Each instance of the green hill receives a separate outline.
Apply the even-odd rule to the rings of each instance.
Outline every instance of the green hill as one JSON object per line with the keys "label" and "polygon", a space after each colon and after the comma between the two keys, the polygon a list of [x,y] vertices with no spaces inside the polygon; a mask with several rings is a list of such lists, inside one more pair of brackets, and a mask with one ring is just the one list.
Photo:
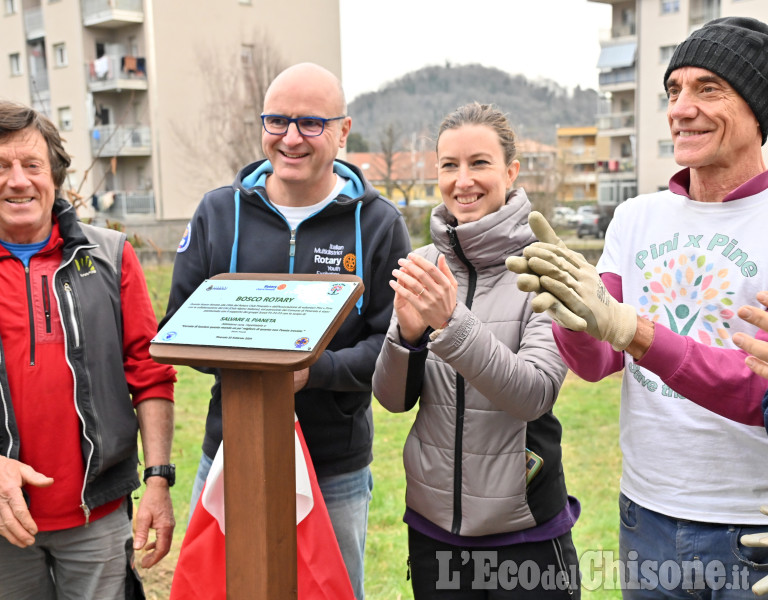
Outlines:
{"label": "green hill", "polygon": [[[554,145],[557,126],[587,126],[595,124],[599,94],[595,90],[577,88],[569,90],[550,80],[532,81],[521,75],[512,75],[501,70],[476,64],[429,66],[412,72],[383,86],[380,90],[360,95],[349,104],[349,113],[353,119],[353,132],[359,134],[351,141],[352,145],[362,142],[372,151],[378,151],[385,128],[393,126],[403,148],[410,147],[410,141],[426,137],[429,146],[444,115],[461,105],[474,100],[484,103],[494,103],[507,114],[518,136]],[[354,146],[351,150],[366,150]]]}

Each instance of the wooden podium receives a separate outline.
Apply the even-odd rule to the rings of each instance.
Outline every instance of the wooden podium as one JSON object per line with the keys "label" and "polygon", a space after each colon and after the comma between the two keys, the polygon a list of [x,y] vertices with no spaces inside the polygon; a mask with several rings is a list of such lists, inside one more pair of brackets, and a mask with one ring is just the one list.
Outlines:
{"label": "wooden podium", "polygon": [[220,274],[212,280],[253,280],[358,282],[358,284],[322,337],[310,352],[155,343],[151,344],[150,354],[159,363],[220,368],[225,456],[224,479],[226,527],[227,600],[297,600],[297,573],[293,372],[309,366],[317,360],[363,292],[363,282],[356,276],[261,274]]}

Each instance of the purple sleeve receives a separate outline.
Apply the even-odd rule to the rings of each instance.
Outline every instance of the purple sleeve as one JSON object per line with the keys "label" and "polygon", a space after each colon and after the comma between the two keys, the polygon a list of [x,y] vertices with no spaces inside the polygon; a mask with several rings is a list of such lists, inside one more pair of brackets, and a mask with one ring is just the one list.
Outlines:
{"label": "purple sleeve", "polygon": [[[704,345],[691,338],[674,333],[666,327],[656,323],[654,337],[651,346],[637,365],[659,376],[661,380],[676,392],[691,401],[726,418],[748,425],[763,426],[765,422],[762,403],[768,383],[745,365],[747,353],[739,349],[726,349]],[[598,341],[583,332],[574,332],[553,324],[554,337],[562,357],[570,369],[586,381],[597,381],[623,368],[623,353],[615,352],[608,343]],[[601,277],[609,293],[620,302],[623,298],[620,275],[604,272]],[[756,338],[768,342],[768,332],[758,331]]]}
{"label": "purple sleeve", "polygon": [[[749,425],[764,426],[764,417],[761,403],[768,384],[765,380],[751,371],[745,364],[747,353],[739,349],[728,349],[713,347],[697,342],[691,338],[677,334],[657,323],[653,341],[645,356],[636,364],[656,374],[674,391],[706,409],[731,420]],[[756,338],[764,341],[768,340],[768,334],[759,330]]]}
{"label": "purple sleeve", "polygon": [[[623,367],[623,353],[614,351],[609,343],[598,341],[585,332],[577,332],[569,330],[553,323],[553,334],[559,351],[564,361],[573,372],[586,381],[598,381],[611,374],[620,371]],[[609,293],[620,302],[622,301],[621,277],[612,273],[602,273],[601,277]]]}

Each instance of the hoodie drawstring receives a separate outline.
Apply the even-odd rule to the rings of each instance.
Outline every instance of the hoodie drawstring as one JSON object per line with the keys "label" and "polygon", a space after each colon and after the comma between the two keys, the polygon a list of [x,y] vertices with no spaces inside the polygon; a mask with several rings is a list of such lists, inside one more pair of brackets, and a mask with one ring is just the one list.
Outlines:
{"label": "hoodie drawstring", "polygon": [[[360,216],[362,205],[362,199],[357,204],[355,214],[355,220],[356,230],[355,235],[356,257],[356,274],[362,281],[363,277],[363,266],[362,243],[360,220]],[[363,296],[362,294],[356,303],[358,314],[361,314],[364,294]]]}
{"label": "hoodie drawstring", "polygon": [[[363,201],[359,200],[356,207],[355,214],[355,262],[356,274],[362,281],[363,277],[363,264],[362,241],[360,217]],[[237,254],[239,242],[240,199],[240,190],[235,190],[234,198],[235,210],[234,236],[231,253],[230,260],[229,273],[237,273]],[[363,293],[356,303],[357,313],[361,315],[364,297]]]}
{"label": "hoodie drawstring", "polygon": [[234,195],[235,209],[234,238],[231,253],[229,272],[232,273],[237,273],[237,253],[239,242],[239,230],[240,208],[240,191],[236,190]]}

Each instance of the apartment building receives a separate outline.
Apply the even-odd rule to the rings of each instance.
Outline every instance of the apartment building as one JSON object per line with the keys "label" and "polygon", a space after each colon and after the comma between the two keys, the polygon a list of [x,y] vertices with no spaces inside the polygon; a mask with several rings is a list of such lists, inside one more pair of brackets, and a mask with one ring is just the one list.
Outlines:
{"label": "apartment building", "polygon": [[[618,203],[638,193],[648,193],[667,188],[669,179],[680,167],[674,162],[674,149],[666,118],[667,100],[663,84],[663,77],[675,47],[693,31],[714,18],[732,16],[753,17],[768,23],[768,3],[764,0],[589,0],[612,5],[612,30],[601,41],[601,54],[598,62],[601,103],[598,118],[598,139],[607,139],[609,143],[601,148],[599,160],[603,165],[608,160],[608,169],[600,168],[598,187],[599,202],[603,204]],[[768,151],[764,145],[763,152],[768,161]]]}
{"label": "apartment building", "polygon": [[597,198],[600,205],[613,206],[637,194],[636,144],[637,139],[635,98],[638,89],[637,72],[637,52],[638,42],[636,22],[635,0],[625,0],[621,2],[607,0],[603,3],[612,4],[612,29],[601,42],[601,52],[598,61],[600,99],[597,118],[597,139],[600,143],[596,145],[598,167]]}
{"label": "apartment building", "polygon": [[[284,66],[304,61],[316,61],[341,77],[339,0],[298,0],[286,3],[263,0],[15,0],[2,0],[0,19],[0,97],[31,105],[51,118],[60,129],[74,162],[66,186],[86,214],[94,203],[98,213],[128,223],[189,219],[206,189],[231,182],[234,172],[220,158],[221,151],[202,133],[230,123],[217,124],[217,114],[225,114],[233,101],[230,91],[250,74],[267,68],[266,61]],[[241,124],[259,148],[260,126],[257,115],[244,113]]]}
{"label": "apartment building", "polygon": [[[595,203],[597,199],[597,179],[598,175],[597,142],[597,136],[598,130],[596,126],[587,127],[559,127],[557,131],[558,179],[557,202],[562,203]],[[606,143],[609,138],[601,138]],[[606,159],[605,163],[606,169],[609,163]]]}
{"label": "apartment building", "polygon": [[519,137],[516,141],[517,157],[520,162],[520,170],[514,186],[523,188],[534,206],[543,209],[545,205],[553,205],[555,198],[557,183],[557,147],[533,140]]}

